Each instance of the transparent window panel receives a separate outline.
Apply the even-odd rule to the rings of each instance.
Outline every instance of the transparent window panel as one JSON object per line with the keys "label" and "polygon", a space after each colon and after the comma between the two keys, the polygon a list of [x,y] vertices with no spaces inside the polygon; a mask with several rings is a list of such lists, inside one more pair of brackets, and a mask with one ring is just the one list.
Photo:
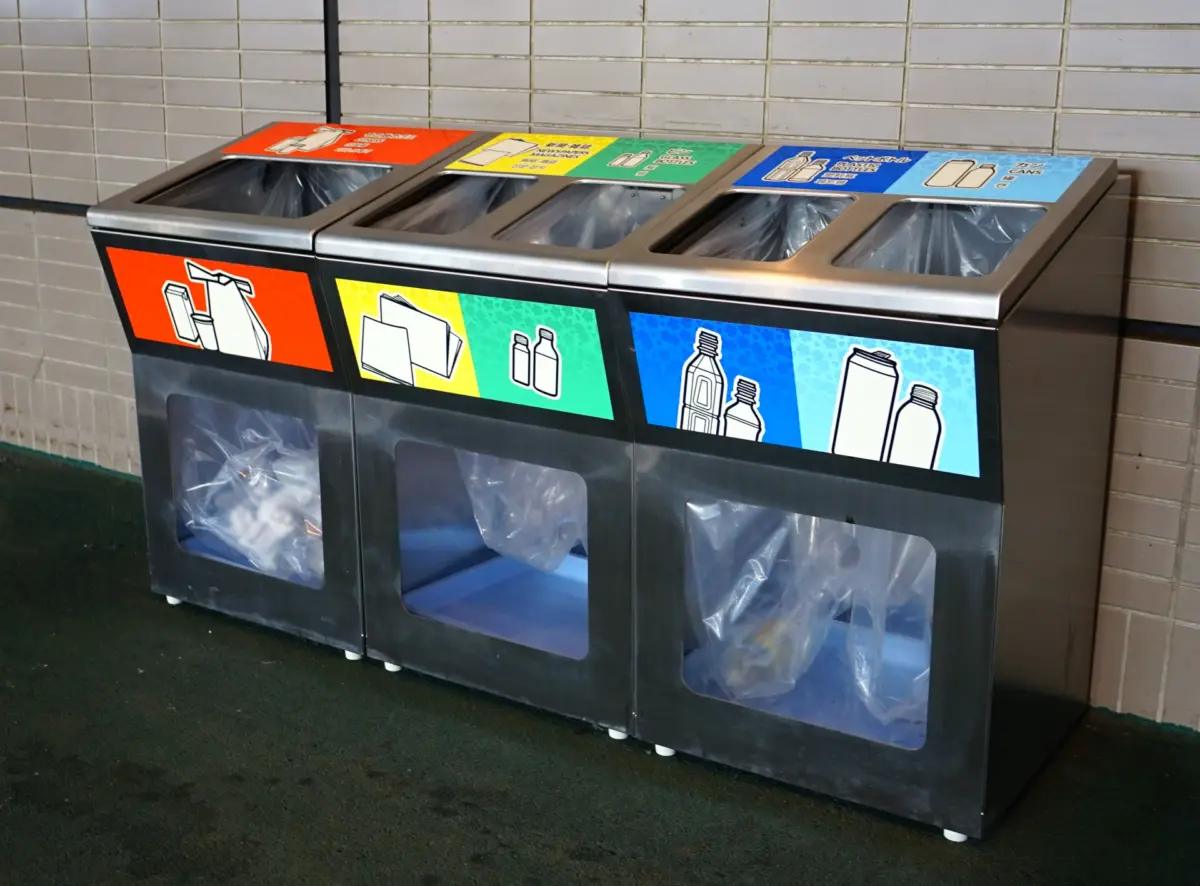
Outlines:
{"label": "transparent window panel", "polygon": [[587,490],[584,480],[577,474],[542,466],[428,444],[403,441],[396,451],[402,601],[409,612],[465,629],[573,659],[584,659],[588,650]]}
{"label": "transparent window panel", "polygon": [[992,273],[1035,226],[1046,211],[1040,207],[947,203],[907,202],[895,205],[835,262],[838,266],[909,274],[960,277],[981,277]]}
{"label": "transparent window panel", "polygon": [[593,250],[608,248],[623,240],[681,196],[683,189],[642,187],[618,184],[580,183],[569,186],[497,235],[498,239],[513,242]]}
{"label": "transparent window panel", "polygon": [[687,562],[685,591],[693,633],[685,647],[683,679],[691,691],[772,714],[905,749],[922,748],[926,739],[934,583],[936,553],[928,541],[919,537],[728,501],[689,502],[686,509]]}
{"label": "transparent window panel", "polygon": [[730,193],[720,196],[710,207],[653,250],[660,253],[760,262],[778,262],[790,258],[834,220],[853,200],[849,198],[783,194]]}
{"label": "transparent window panel", "polygon": [[315,427],[294,417],[240,407],[233,404],[174,394],[167,401],[168,433],[179,544],[187,552],[317,589],[324,584],[324,565],[319,461]]}
{"label": "transparent window panel", "polygon": [[151,205],[290,219],[306,217],[328,206],[388,173],[391,168],[376,166],[238,158],[224,161],[142,202]]}
{"label": "transparent window panel", "polygon": [[535,183],[535,179],[503,176],[443,174],[387,211],[384,215],[370,222],[369,227],[394,231],[446,235],[457,233],[521,194]]}

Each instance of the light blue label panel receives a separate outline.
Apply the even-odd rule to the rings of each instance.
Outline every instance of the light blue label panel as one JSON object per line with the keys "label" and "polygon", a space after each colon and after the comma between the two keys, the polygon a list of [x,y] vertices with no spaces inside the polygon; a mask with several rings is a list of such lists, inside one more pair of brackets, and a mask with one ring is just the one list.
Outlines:
{"label": "light blue label panel", "polygon": [[779,148],[737,182],[737,187],[762,187],[786,189],[872,193],[884,193],[923,157],[923,152],[911,152],[881,149],[872,149],[790,146]]}
{"label": "light blue label panel", "polygon": [[887,190],[889,194],[922,197],[948,197],[994,201],[1054,202],[1061,198],[1090,162],[1090,158],[1007,154],[1006,153],[928,152]]}
{"label": "light blue label panel", "polygon": [[630,316],[647,421],[653,425],[978,477],[980,468],[974,353],[967,349],[639,313]]}

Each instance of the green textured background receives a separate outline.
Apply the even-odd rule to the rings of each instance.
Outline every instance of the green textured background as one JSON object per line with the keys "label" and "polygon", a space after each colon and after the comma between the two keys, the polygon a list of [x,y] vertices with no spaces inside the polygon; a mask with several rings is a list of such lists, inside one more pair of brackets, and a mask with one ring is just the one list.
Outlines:
{"label": "green textured background", "polygon": [[[460,294],[460,302],[473,357],[479,391],[482,398],[606,419],[614,418],[595,312],[587,308]],[[561,361],[560,397],[555,401],[510,381],[511,343],[514,330],[529,336],[531,352],[536,342],[538,325],[546,326],[556,331],[556,345]]]}
{"label": "green textured background", "polygon": [[[637,139],[622,138],[571,171],[570,176],[613,180],[684,184],[695,183],[733,156],[743,145],[738,143]],[[642,177],[635,174],[671,148],[685,148],[691,150],[696,163],[690,166],[662,165]],[[630,169],[608,167],[608,163],[625,153],[639,153],[645,150],[652,151],[652,157],[639,167]]]}

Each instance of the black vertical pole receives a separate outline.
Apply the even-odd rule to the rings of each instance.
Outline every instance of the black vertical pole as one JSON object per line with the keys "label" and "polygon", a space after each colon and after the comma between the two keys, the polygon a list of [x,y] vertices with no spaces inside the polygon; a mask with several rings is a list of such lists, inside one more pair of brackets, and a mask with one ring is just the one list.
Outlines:
{"label": "black vertical pole", "polygon": [[326,120],[330,123],[339,123],[341,119],[340,43],[339,36],[340,13],[338,0],[324,0],[324,42],[325,64]]}

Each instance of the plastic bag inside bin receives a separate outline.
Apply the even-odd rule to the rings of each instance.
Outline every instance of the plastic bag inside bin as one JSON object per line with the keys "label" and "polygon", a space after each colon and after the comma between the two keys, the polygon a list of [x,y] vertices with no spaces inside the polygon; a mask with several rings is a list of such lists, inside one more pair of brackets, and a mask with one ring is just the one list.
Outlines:
{"label": "plastic bag inside bin", "polygon": [[210,401],[173,396],[168,403],[169,436],[175,475],[175,494],[181,545],[192,552],[310,587],[321,587],[324,570],[320,477],[315,429],[297,418]]}
{"label": "plastic bag inside bin", "polygon": [[912,274],[958,277],[980,277],[992,273],[1039,221],[1045,210],[1039,207],[909,202],[895,205],[837,260],[837,266]]}
{"label": "plastic bag inside bin", "polygon": [[[869,738],[912,747],[923,743],[928,700],[935,551],[926,540],[913,536],[728,501],[687,504],[688,594],[696,647],[684,669],[690,686],[738,703]],[[901,721],[918,726],[889,731],[886,727]]]}
{"label": "plastic bag inside bin", "polygon": [[578,547],[586,552],[587,532],[587,491],[585,481],[577,474],[548,467],[459,450],[457,456],[476,522],[484,542],[492,551],[545,572],[557,571],[569,553]]}
{"label": "plastic bag inside bin", "polygon": [[390,168],[357,164],[337,164],[239,158],[224,161],[192,178],[146,200],[147,204],[279,218],[302,218],[319,211],[388,173]]}
{"label": "plastic bag inside bin", "polygon": [[697,225],[659,251],[677,254],[761,262],[774,262],[788,259],[825,228],[853,201],[849,198],[796,195],[772,195],[752,193],[726,194],[718,199],[710,212],[701,217]]}
{"label": "plastic bag inside bin", "polygon": [[603,249],[611,247],[628,236],[683,194],[682,189],[640,187],[617,184],[583,183],[569,186],[496,236],[499,240],[584,249]]}
{"label": "plastic bag inside bin", "polygon": [[457,233],[521,194],[535,183],[535,179],[503,176],[463,175],[444,174],[438,177],[428,190],[420,191],[402,204],[401,208],[371,223],[372,227],[386,230],[445,235]]}

